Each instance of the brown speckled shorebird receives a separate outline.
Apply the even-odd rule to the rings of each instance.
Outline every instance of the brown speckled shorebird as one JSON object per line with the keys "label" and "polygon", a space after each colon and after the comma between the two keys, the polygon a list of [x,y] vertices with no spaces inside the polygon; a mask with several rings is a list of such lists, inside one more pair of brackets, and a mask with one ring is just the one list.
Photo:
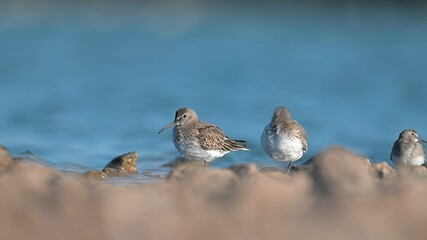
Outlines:
{"label": "brown speckled shorebird", "polygon": [[394,144],[390,155],[390,159],[397,165],[402,164],[413,166],[420,166],[425,163],[426,157],[424,148],[421,142],[427,142],[421,139],[416,131],[411,129],[408,129],[401,132],[398,140]]}
{"label": "brown speckled shorebird", "polygon": [[288,163],[287,170],[288,175],[293,161],[299,160],[308,149],[306,133],[303,127],[296,121],[292,119],[289,110],[284,107],[277,107],[274,111],[271,121],[265,128],[260,139],[264,151],[272,158],[278,161],[290,162]]}
{"label": "brown speckled shorebird", "polygon": [[205,168],[207,163],[217,158],[221,157],[230,152],[240,150],[248,150],[244,143],[247,141],[239,140],[234,140],[225,135],[223,131],[218,127],[212,124],[200,121],[195,111],[189,108],[179,108],[176,112],[174,121],[167,125],[158,132],[159,134],[168,128],[173,127],[173,141],[176,148],[185,158],[193,160],[203,160]]}

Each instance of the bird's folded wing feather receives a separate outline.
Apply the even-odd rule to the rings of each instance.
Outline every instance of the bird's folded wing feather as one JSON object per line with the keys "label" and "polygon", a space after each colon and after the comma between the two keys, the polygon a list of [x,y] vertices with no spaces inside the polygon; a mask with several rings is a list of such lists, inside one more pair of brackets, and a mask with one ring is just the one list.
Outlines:
{"label": "bird's folded wing feather", "polygon": [[198,133],[199,131],[198,137],[200,145],[204,150],[212,150],[231,151],[235,150],[246,147],[241,143],[231,139],[226,136],[222,130],[218,127],[214,125],[207,125],[198,128]]}
{"label": "bird's folded wing feather", "polygon": [[301,140],[303,146],[303,150],[305,153],[308,149],[307,139],[305,130],[304,129],[297,121],[294,120],[290,123],[295,126],[296,136],[298,136]]}

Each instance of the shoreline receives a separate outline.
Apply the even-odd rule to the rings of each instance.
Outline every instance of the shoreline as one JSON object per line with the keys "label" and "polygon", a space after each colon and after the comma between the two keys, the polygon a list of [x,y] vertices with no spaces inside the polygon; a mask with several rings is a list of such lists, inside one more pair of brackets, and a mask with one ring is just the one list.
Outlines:
{"label": "shoreline", "polygon": [[272,168],[258,169],[255,164],[239,164],[226,169],[203,169],[197,164],[182,164],[176,167],[167,178],[153,184],[120,185],[74,177],[43,165],[24,161],[14,161],[0,153],[2,166],[0,170],[0,239],[197,239],[318,239],[425,239],[427,235],[425,224],[427,209],[422,203],[427,201],[427,180],[425,167],[410,169],[402,168],[397,171],[383,163],[370,165],[361,158],[340,147],[332,147],[313,158],[310,170],[296,170],[289,176]]}

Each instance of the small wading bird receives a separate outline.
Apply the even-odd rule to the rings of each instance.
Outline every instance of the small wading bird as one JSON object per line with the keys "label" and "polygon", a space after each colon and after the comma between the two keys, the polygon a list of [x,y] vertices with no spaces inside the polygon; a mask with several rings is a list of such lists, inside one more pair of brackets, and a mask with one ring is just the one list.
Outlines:
{"label": "small wading bird", "polygon": [[424,148],[421,142],[427,143],[426,141],[421,139],[416,131],[411,129],[408,129],[401,132],[399,136],[398,140],[396,140],[392,148],[392,151],[390,155],[390,159],[397,165],[401,164],[413,166],[420,166],[425,163],[426,157]]}
{"label": "small wading bird", "polygon": [[284,107],[277,107],[274,111],[273,116],[270,123],[268,123],[263,132],[260,141],[265,152],[272,158],[278,161],[289,162],[287,169],[287,174],[289,174],[292,162],[300,159],[307,150],[308,147],[306,134],[304,128],[296,121],[292,119],[289,110]]}
{"label": "small wading bird", "polygon": [[223,131],[218,127],[212,124],[200,121],[195,111],[189,108],[179,108],[176,112],[174,121],[167,125],[158,132],[159,134],[168,128],[173,127],[173,141],[176,148],[186,159],[197,160],[203,160],[205,168],[207,163],[217,158],[221,157],[230,152],[240,150],[248,150],[244,143],[247,141],[239,140],[234,140],[225,135]]}

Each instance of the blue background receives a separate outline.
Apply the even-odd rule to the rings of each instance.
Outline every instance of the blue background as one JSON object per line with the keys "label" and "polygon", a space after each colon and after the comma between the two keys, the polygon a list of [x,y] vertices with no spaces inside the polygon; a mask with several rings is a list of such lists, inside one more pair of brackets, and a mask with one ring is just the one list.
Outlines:
{"label": "blue background", "polygon": [[213,162],[213,166],[222,167],[243,162],[254,162],[261,166],[280,166],[262,151],[259,140],[264,127],[269,122],[274,108],[280,105],[287,106],[295,119],[305,127],[308,137],[309,150],[302,161],[333,144],[342,145],[355,152],[368,156],[373,162],[388,161],[391,146],[402,129],[415,128],[423,138],[427,138],[426,120],[427,60],[427,15],[416,6],[354,4],[330,5],[273,3],[269,5],[257,4],[212,5],[196,1],[190,4],[160,3],[151,2],[116,4],[62,2],[52,6],[26,4],[15,6],[12,1],[4,3],[0,11],[0,143],[7,147],[16,155],[28,150],[44,161],[60,169],[75,172],[101,168],[115,156],[128,151],[138,151],[140,158],[138,167],[141,172],[148,169],[155,170],[179,155],[173,145],[170,130],[160,135],[158,130],[173,120],[176,108],[187,107],[195,109],[201,119],[219,125],[231,138],[246,139],[252,151],[232,153]]}

